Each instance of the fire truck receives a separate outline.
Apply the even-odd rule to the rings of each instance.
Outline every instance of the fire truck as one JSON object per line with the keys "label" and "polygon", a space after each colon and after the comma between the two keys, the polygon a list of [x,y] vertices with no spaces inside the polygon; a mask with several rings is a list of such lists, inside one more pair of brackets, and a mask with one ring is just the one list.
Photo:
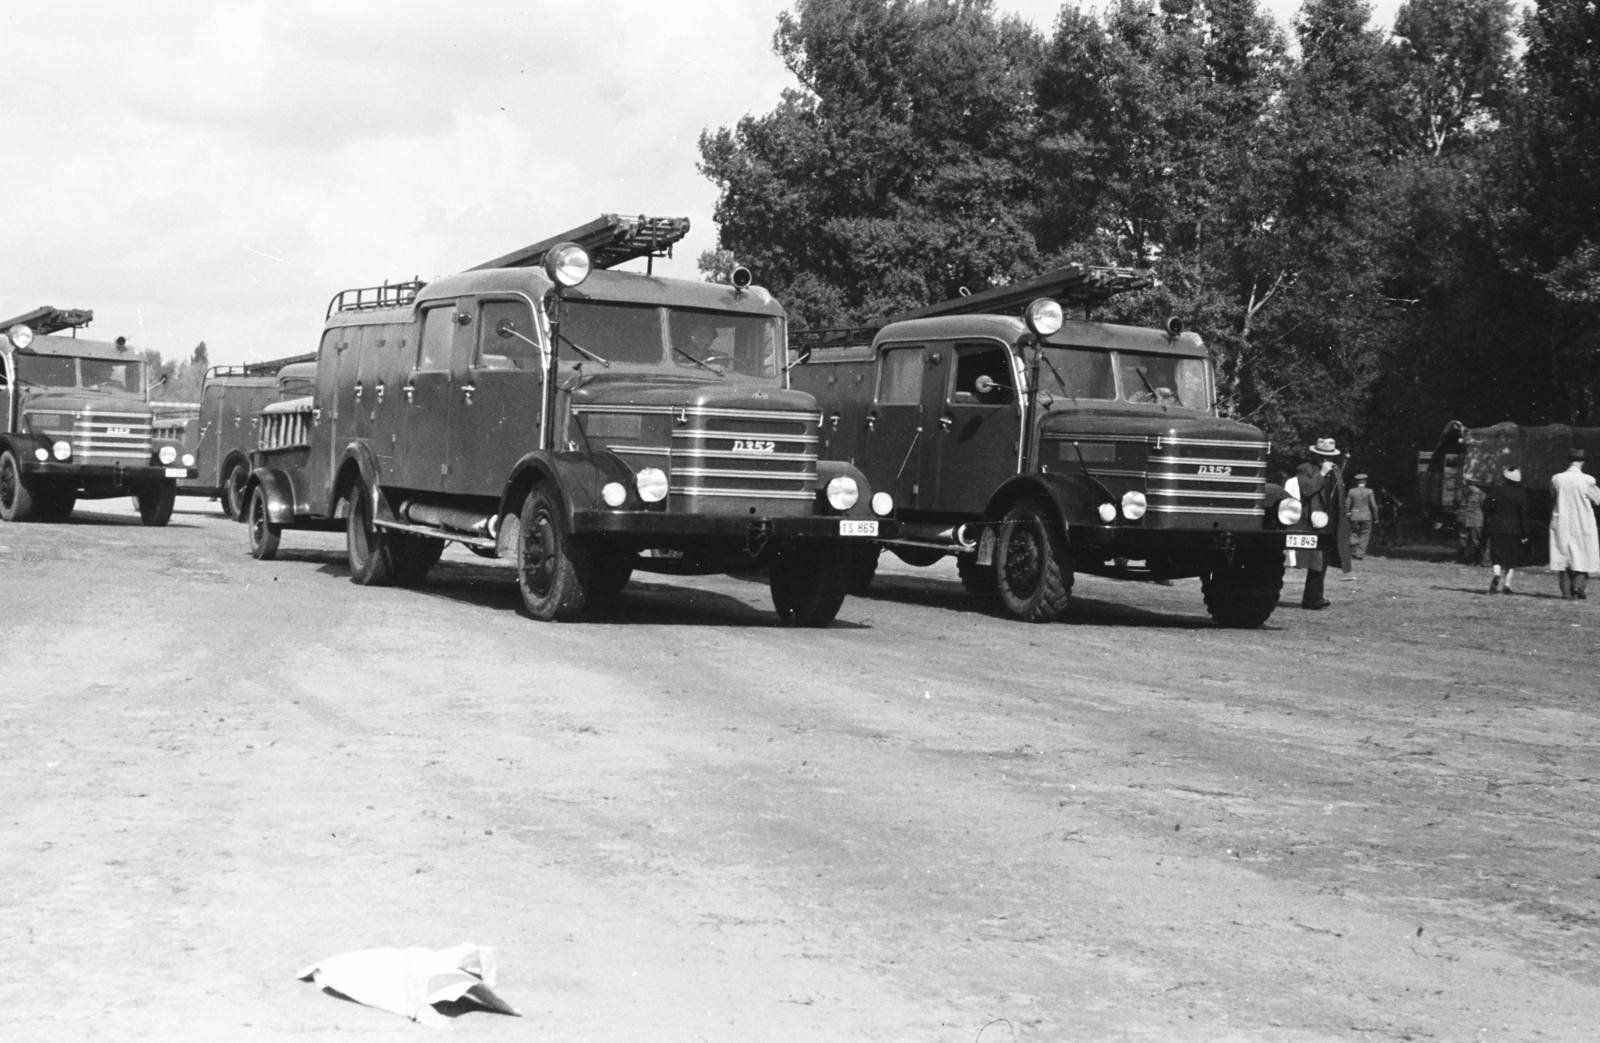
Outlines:
{"label": "fire truck", "polygon": [[250,453],[256,448],[260,409],[274,401],[305,396],[310,391],[314,378],[315,354],[302,355],[241,365],[216,365],[205,371],[200,404],[189,416],[156,420],[156,429],[181,440],[195,460],[195,477],[178,482],[178,495],[217,498],[228,517],[238,519],[243,511],[243,495],[250,469]]}
{"label": "fire truck", "polygon": [[161,527],[171,520],[177,481],[194,475],[194,460],[177,440],[155,437],[144,358],[120,337],[112,344],[77,337],[77,332],[91,324],[93,311],[45,306],[0,322],[0,519],[7,521],[61,520],[69,516],[78,500],[133,496],[143,524]]}
{"label": "fire truck", "polygon": [[[1312,550],[1331,546],[1330,519],[1266,482],[1268,442],[1257,428],[1218,416],[1211,362],[1202,340],[1174,320],[1165,331],[1089,321],[1089,309],[1117,293],[1151,286],[1151,272],[1072,265],[1017,284],[906,312],[874,327],[803,331],[794,336],[793,386],[816,395],[822,407],[821,458],[858,466],[875,488],[893,496],[902,529],[861,552],[854,567],[857,587],[869,583],[882,547],[917,567],[954,555],[962,582],[971,593],[997,597],[1009,615],[1032,622],[1054,621],[1067,609],[1076,572],[1131,579],[1201,578],[1207,611],[1224,627],[1256,627],[1267,621],[1279,601],[1287,548]],[[1082,307],[1085,318],[1068,318],[1067,307]]]}
{"label": "fire truck", "polygon": [[858,468],[845,461],[818,461],[818,408],[813,396],[786,387],[786,313],[742,268],[727,286],[611,270],[628,259],[661,257],[689,228],[685,219],[606,217],[455,276],[339,292],[328,305],[312,394],[265,407],[245,500],[250,549],[257,558],[273,557],[284,529],[345,530],[350,571],[357,584],[419,585],[449,541],[514,563],[522,607],[537,620],[580,620],[620,592],[635,569],[689,572],[767,566],[778,619],[787,626],[826,626],[842,605],[854,545],[897,533],[892,497],[874,491]]}

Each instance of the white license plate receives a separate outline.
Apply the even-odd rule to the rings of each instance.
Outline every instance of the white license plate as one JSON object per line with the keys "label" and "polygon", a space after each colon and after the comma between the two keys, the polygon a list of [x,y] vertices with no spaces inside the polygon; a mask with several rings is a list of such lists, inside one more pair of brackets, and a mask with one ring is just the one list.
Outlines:
{"label": "white license plate", "polygon": [[164,470],[167,478],[183,478],[187,477],[187,469],[180,467],[169,467]]}
{"label": "white license plate", "polygon": [[840,520],[839,536],[855,536],[876,537],[878,533],[878,521],[862,521]]}
{"label": "white license plate", "polygon": [[1308,534],[1289,534],[1286,538],[1286,548],[1291,549],[1305,549],[1316,550],[1318,545],[1316,535]]}

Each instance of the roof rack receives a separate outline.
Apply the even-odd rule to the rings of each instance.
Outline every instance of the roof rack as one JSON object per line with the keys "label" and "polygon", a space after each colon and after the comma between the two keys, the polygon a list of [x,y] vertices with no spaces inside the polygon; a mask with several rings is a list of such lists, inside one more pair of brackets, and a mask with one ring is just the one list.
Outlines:
{"label": "roof rack", "polygon": [[1041,297],[1052,298],[1064,304],[1077,304],[1085,307],[1100,303],[1117,294],[1156,286],[1160,283],[1152,271],[1124,267],[1094,266],[1075,263],[1049,271],[1031,279],[974,294],[966,295],[892,315],[884,323],[941,315],[1019,313],[1032,301]]}
{"label": "roof rack", "polygon": [[425,284],[415,276],[413,280],[394,283],[386,282],[378,286],[349,289],[338,292],[330,301],[325,318],[336,312],[351,312],[403,307],[411,304]]}
{"label": "roof rack", "polygon": [[233,365],[220,365],[209,367],[203,378],[208,381],[214,378],[233,377],[271,377],[290,364],[313,362],[318,358],[314,352],[271,360]]}
{"label": "roof rack", "polygon": [[93,311],[84,309],[59,309],[52,306],[42,306],[8,320],[0,320],[0,332],[15,325],[24,324],[30,327],[36,335],[48,335],[62,330],[86,327],[93,319]]}
{"label": "roof rack", "polygon": [[672,246],[686,236],[691,226],[687,217],[660,217],[602,214],[598,219],[468,269],[475,270],[537,266],[551,247],[563,242],[575,242],[588,251],[593,268],[608,269],[642,256],[650,261],[649,270],[653,270],[653,258],[672,256]]}

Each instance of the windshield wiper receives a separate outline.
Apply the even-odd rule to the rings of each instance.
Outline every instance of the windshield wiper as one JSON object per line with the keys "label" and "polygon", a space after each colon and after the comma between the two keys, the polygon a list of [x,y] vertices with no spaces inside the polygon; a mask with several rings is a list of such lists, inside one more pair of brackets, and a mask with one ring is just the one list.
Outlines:
{"label": "windshield wiper", "polygon": [[1162,399],[1160,393],[1148,379],[1147,374],[1146,367],[1138,366],[1135,370],[1152,395],[1152,401],[1159,405],[1166,406]]}
{"label": "windshield wiper", "polygon": [[1065,392],[1072,396],[1075,405],[1077,402],[1077,397],[1074,391],[1069,390],[1066,382],[1052,362],[1049,357],[1042,344],[1038,349],[1040,353],[1040,357],[1050,369],[1052,373],[1058,381],[1058,386]]}
{"label": "windshield wiper", "polygon": [[720,378],[725,379],[725,374],[722,370],[715,366],[702,360],[686,350],[675,345],[671,345],[673,350],[698,365],[714,373]]}
{"label": "windshield wiper", "polygon": [[569,345],[591,360],[599,363],[609,369],[611,365],[610,362],[573,341],[563,333],[559,333],[558,336]]}

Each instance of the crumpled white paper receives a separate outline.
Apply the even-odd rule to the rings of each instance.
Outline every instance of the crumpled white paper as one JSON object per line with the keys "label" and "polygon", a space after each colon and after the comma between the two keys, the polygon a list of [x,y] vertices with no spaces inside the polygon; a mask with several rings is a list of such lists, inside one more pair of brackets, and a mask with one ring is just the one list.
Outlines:
{"label": "crumpled white paper", "polygon": [[496,979],[495,949],[465,942],[448,950],[436,951],[419,947],[366,949],[332,956],[301,970],[296,977],[333,990],[360,1003],[397,1013],[433,1028],[450,1028],[450,1020],[433,1008],[435,1003],[452,1002],[467,997],[492,1011],[519,1016],[519,1012],[491,991]]}

